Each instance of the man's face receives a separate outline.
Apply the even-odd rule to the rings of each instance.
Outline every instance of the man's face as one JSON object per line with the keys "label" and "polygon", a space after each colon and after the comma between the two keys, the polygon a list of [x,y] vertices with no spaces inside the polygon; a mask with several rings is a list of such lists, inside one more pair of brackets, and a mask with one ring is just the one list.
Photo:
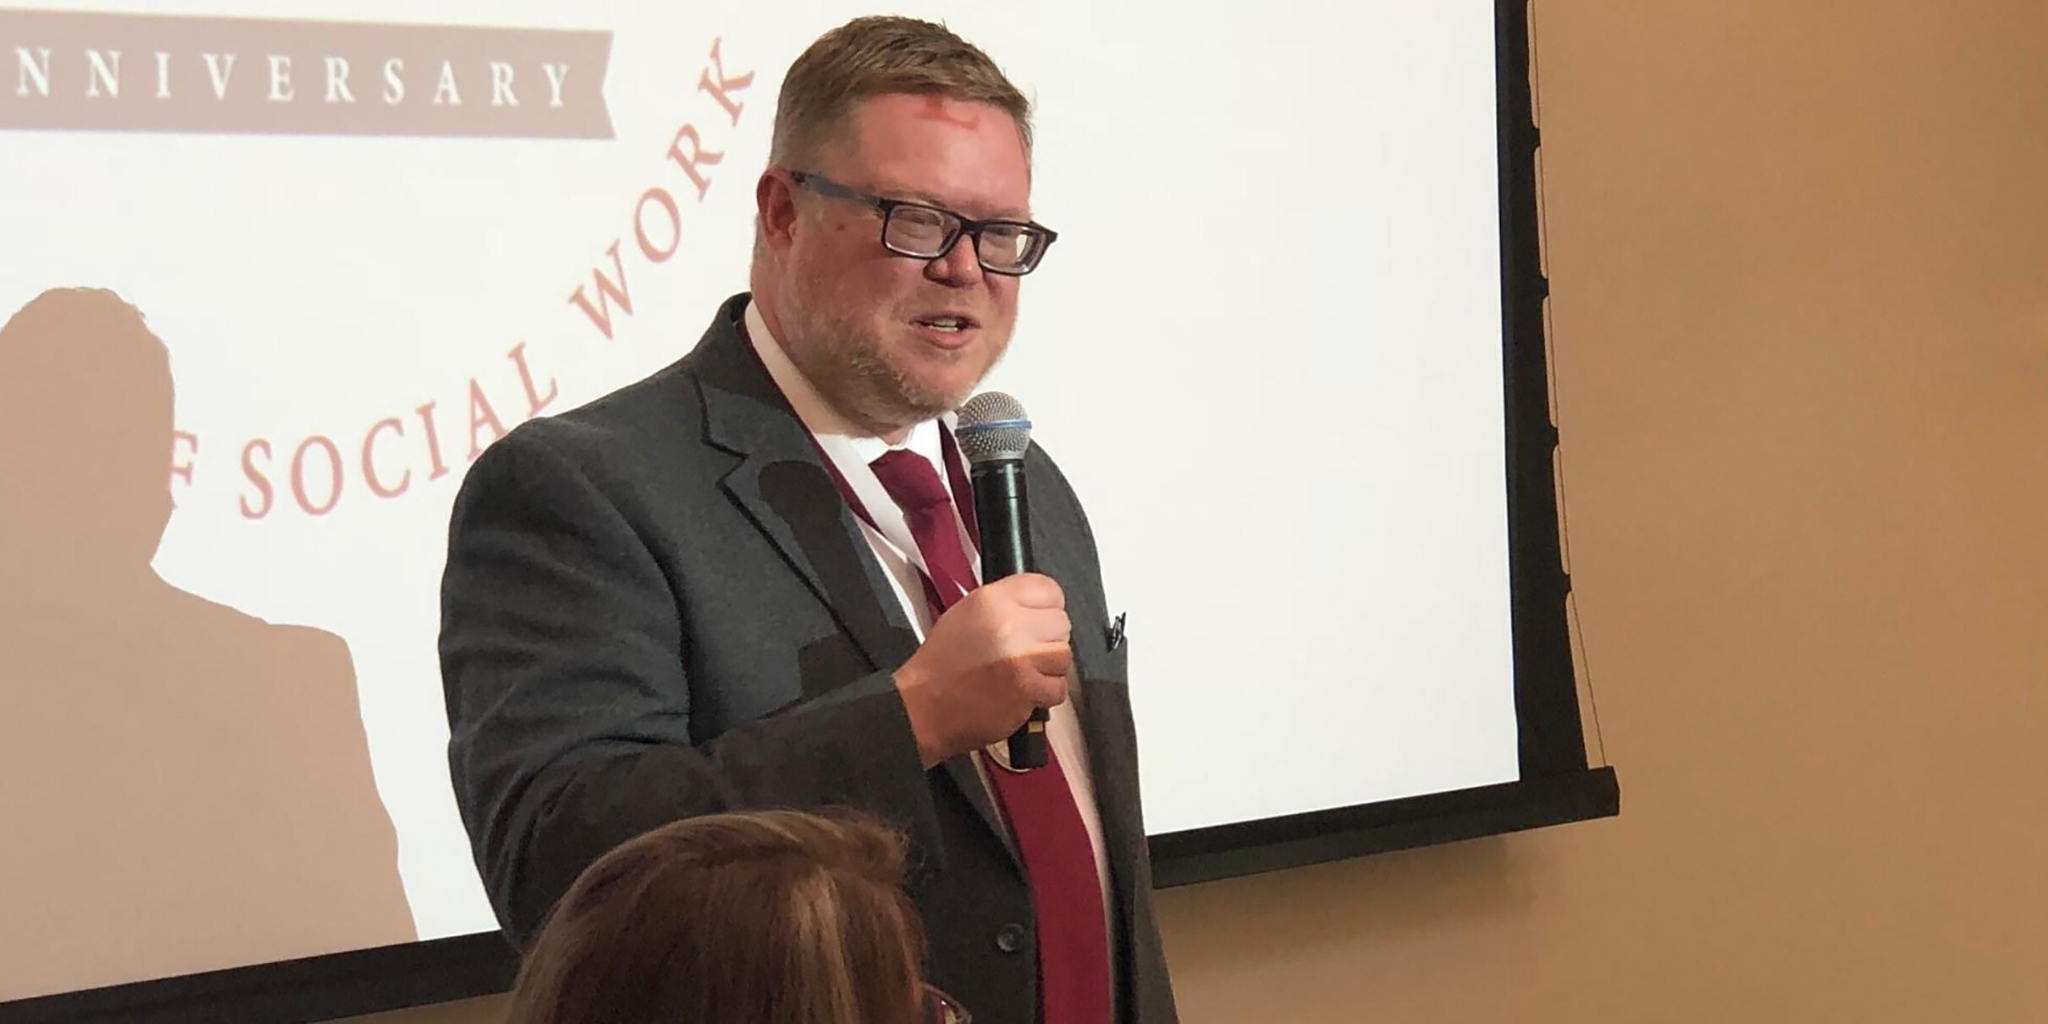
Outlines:
{"label": "man's face", "polygon": [[[985,272],[976,261],[971,237],[963,235],[945,257],[929,261],[897,255],[882,245],[883,214],[863,203],[792,186],[793,218],[780,245],[781,281],[774,303],[778,332],[793,361],[831,404],[864,426],[883,434],[950,411],[966,398],[1004,353],[1014,329],[1019,278]],[[937,97],[893,94],[868,99],[856,105],[846,134],[826,147],[819,166],[800,168],[858,192],[933,205],[973,218],[1029,219],[1030,168],[1014,120],[999,108]]]}

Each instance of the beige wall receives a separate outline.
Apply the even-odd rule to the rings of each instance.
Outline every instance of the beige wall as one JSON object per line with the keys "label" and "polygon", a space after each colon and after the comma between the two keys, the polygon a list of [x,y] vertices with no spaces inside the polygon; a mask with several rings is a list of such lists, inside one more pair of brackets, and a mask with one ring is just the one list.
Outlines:
{"label": "beige wall", "polygon": [[[1163,919],[1189,1024],[1313,1021],[1485,1022],[2048,1021],[2048,840],[2048,456],[2048,1],[1933,3],[1926,0],[1543,0],[1538,18],[1556,366],[1578,604],[1610,758],[1622,774],[1625,814],[1618,820],[1166,892]],[[383,1024],[483,1024],[497,1003],[487,1000],[368,1018]]]}

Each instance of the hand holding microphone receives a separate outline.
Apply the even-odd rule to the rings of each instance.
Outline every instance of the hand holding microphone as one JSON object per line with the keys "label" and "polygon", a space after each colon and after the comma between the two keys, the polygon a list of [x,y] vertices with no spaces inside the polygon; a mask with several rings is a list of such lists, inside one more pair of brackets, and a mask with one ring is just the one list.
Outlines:
{"label": "hand holding microphone", "polygon": [[939,618],[923,646],[896,674],[926,766],[1009,736],[1009,765],[1022,770],[1046,765],[1046,709],[1065,700],[1071,663],[1071,626],[1057,582],[1033,572],[1023,458],[1029,447],[1031,424],[1019,402],[1001,392],[987,392],[971,398],[960,410],[956,433],[962,454],[970,464],[980,544],[982,584]]}
{"label": "hand holding microphone", "polygon": [[895,674],[926,767],[1012,736],[1032,716],[1065,700],[1072,657],[1069,642],[1071,629],[1059,585],[1047,576],[1025,574],[994,581],[969,593],[938,619],[922,645]]}

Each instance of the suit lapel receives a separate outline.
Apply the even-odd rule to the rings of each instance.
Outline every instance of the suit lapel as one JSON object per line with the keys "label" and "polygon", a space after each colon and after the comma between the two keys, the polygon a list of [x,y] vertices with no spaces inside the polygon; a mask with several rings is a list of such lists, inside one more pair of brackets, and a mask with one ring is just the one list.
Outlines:
{"label": "suit lapel", "polygon": [[[1013,864],[1021,875],[1024,869],[1021,856],[993,801],[989,784],[982,777],[971,755],[962,755],[943,762],[943,767],[956,786],[988,827],[1001,841]],[[1002,770],[992,766],[988,770],[993,771]]]}
{"label": "suit lapel", "polygon": [[829,610],[849,638],[876,669],[899,666],[916,648],[916,638],[873,559],[862,554],[866,544],[805,430],[738,328],[744,298],[727,303],[691,358],[704,402],[706,440],[740,459],[721,480],[721,486]]}
{"label": "suit lapel", "polygon": [[[814,444],[740,329],[745,297],[727,302],[691,358],[704,401],[706,440],[740,459],[721,481],[722,488],[778,550],[876,669],[893,668],[905,662],[918,646],[915,634]],[[945,772],[1022,868],[986,786],[969,757],[944,761]]]}

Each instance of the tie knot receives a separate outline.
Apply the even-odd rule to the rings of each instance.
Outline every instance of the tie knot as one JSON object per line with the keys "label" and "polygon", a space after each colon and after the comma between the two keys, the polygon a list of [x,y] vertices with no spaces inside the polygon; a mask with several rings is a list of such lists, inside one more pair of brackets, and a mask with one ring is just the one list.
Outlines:
{"label": "tie knot", "polygon": [[878,480],[894,501],[907,513],[922,513],[947,504],[951,499],[945,484],[929,461],[917,453],[904,449],[896,449],[886,453],[870,464]]}

